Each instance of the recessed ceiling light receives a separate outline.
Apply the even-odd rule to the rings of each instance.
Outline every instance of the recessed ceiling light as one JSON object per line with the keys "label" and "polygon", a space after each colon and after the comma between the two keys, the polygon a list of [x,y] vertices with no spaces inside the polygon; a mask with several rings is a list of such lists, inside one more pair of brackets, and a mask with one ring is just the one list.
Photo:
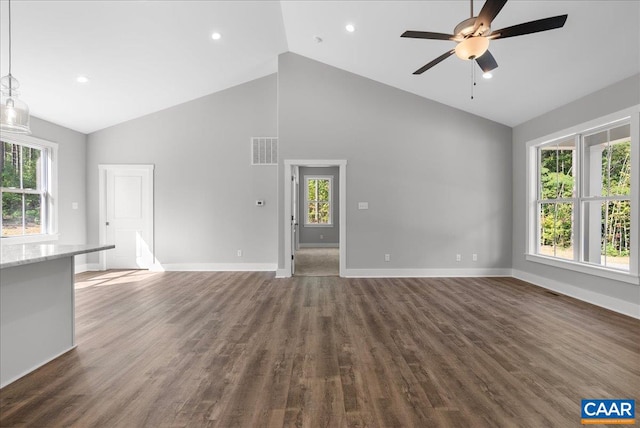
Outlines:
{"label": "recessed ceiling light", "polygon": [[214,32],[211,36],[211,37],[213,40],[217,40],[221,39],[221,34],[217,32]]}
{"label": "recessed ceiling light", "polygon": [[78,75],[76,79],[77,82],[83,84],[85,84],[89,82],[89,78],[83,75]]}
{"label": "recessed ceiling light", "polygon": [[487,72],[482,74],[483,78],[487,79],[491,79],[493,76],[491,72]]}
{"label": "recessed ceiling light", "polygon": [[347,24],[345,27],[345,28],[348,32],[352,32],[351,33],[355,31],[355,26],[352,24]]}

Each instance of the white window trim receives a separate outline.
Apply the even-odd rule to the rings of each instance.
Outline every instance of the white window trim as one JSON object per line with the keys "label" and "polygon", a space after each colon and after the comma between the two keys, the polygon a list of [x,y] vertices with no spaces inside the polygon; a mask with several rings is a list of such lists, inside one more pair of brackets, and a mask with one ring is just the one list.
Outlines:
{"label": "white window trim", "polygon": [[[635,106],[535,139],[526,143],[527,200],[526,217],[526,248],[525,259],[529,261],[633,284],[640,285],[638,258],[639,250],[638,239],[640,235],[639,207],[640,181],[640,104]],[[537,149],[540,145],[557,140],[568,139],[624,120],[629,120],[631,132],[631,160],[633,167],[631,173],[631,181],[632,185],[630,197],[631,212],[636,214],[631,217],[631,251],[630,268],[628,272],[613,269],[602,266],[593,265],[575,260],[567,260],[536,254],[537,238],[537,178],[533,179],[533,172],[537,170]],[[582,242],[582,231],[577,230],[576,242]],[[575,174],[577,186],[580,185],[581,176],[579,172]]]}
{"label": "white window trim", "polygon": [[[304,177],[305,199],[304,201],[305,211],[303,227],[333,227],[333,176],[327,175],[305,175]],[[329,200],[327,201],[329,204],[329,223],[318,224],[312,223],[308,223],[308,213],[307,211],[309,202],[308,187],[308,180],[329,180]]]}
{"label": "white window trim", "polygon": [[49,141],[28,135],[14,134],[3,134],[0,140],[10,143],[46,149],[49,167],[46,170],[49,189],[49,196],[47,199],[47,209],[49,214],[46,234],[40,234],[4,237],[0,238],[0,245],[7,245],[33,243],[49,242],[58,240],[58,144],[54,142]]}

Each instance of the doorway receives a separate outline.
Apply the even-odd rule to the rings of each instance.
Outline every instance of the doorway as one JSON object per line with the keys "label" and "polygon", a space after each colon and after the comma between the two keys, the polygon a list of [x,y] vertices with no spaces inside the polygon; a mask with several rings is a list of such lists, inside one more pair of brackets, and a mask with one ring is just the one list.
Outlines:
{"label": "doorway", "polygon": [[345,275],[346,257],[346,160],[285,160],[284,177],[285,214],[284,233],[284,276],[300,275],[307,276]]}
{"label": "doorway", "polygon": [[100,258],[99,262],[101,270],[112,269],[148,269],[152,267],[154,262],[153,223],[153,165],[99,165],[99,236],[100,244],[114,244],[115,248],[107,252],[100,252]]}

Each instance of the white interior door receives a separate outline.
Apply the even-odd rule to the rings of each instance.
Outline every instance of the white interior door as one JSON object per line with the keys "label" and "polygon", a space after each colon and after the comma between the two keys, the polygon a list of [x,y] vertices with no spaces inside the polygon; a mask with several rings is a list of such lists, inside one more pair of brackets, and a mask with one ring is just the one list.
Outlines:
{"label": "white interior door", "polygon": [[153,166],[143,165],[103,165],[101,173],[101,177],[104,184],[102,218],[102,242],[115,245],[115,249],[103,253],[105,258],[104,265],[105,269],[143,269],[152,267],[154,259],[153,252]]}

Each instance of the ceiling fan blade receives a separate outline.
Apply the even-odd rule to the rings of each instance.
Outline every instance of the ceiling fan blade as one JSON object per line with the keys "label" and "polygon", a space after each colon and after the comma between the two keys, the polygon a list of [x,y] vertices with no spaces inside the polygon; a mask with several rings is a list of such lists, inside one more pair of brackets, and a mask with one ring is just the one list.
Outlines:
{"label": "ceiling fan blade", "polygon": [[491,39],[499,39],[535,33],[563,27],[567,19],[568,15],[564,15],[556,16],[520,24],[491,32],[493,33],[488,37]]}
{"label": "ceiling fan blade", "polygon": [[492,54],[488,50],[482,55],[475,59],[477,63],[484,73],[486,73],[498,67],[498,65],[495,59]]}
{"label": "ceiling fan blade", "polygon": [[474,27],[474,33],[482,26],[489,27],[494,19],[504,6],[508,0],[487,0],[483,6],[480,12],[477,17]]}
{"label": "ceiling fan blade", "polygon": [[414,72],[413,74],[416,75],[422,74],[422,73],[436,65],[446,59],[454,53],[456,51],[453,49],[449,51],[430,62]]}
{"label": "ceiling fan blade", "polygon": [[400,37],[413,38],[425,39],[442,40],[454,40],[454,35],[439,33],[432,32],[416,31],[405,31]]}

